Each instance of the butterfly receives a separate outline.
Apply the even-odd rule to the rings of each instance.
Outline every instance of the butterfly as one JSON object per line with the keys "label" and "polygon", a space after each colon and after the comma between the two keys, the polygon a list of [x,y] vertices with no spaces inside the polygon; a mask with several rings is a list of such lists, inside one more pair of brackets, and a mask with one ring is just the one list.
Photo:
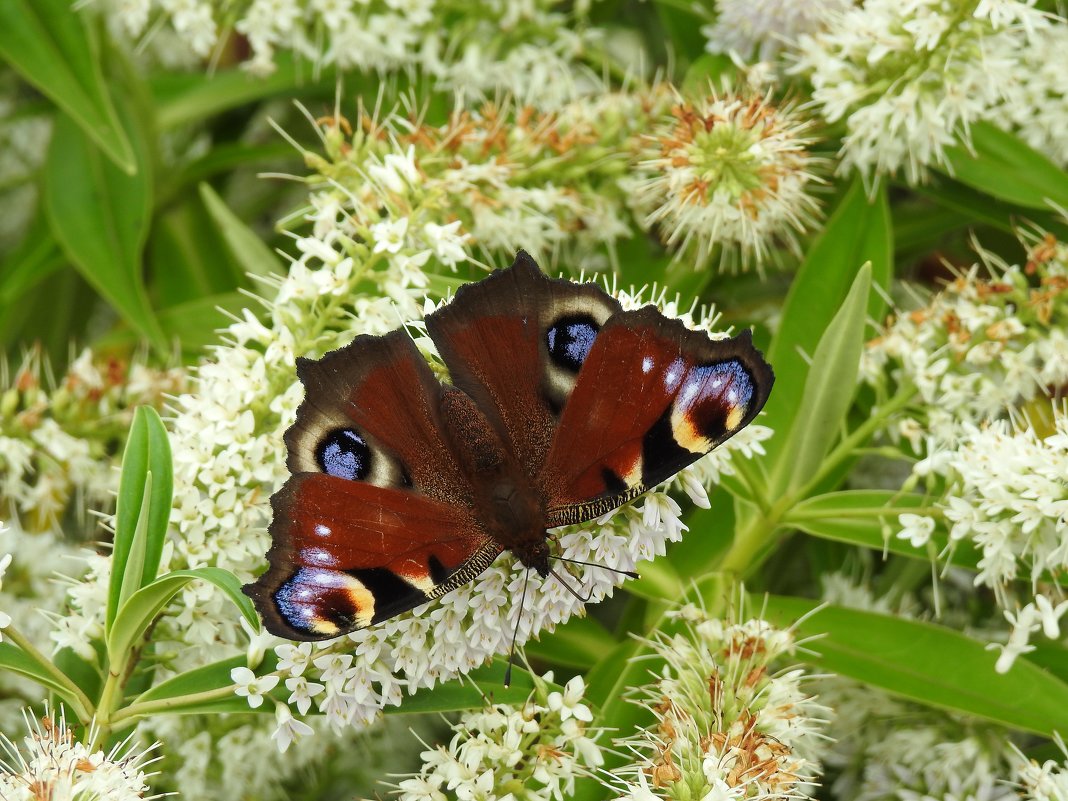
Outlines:
{"label": "butterfly", "polygon": [[271,497],[269,570],[243,589],[255,602],[268,630],[282,638],[307,641],[329,639],[387,620],[473,580],[505,551],[544,577],[550,574],[548,529],[595,519],[673,476],[750,423],[765,404],[775,377],[748,333],[716,341],[649,306],[628,311],[595,284],[548,278],[528,254],[520,250],[512,266],[458,289],[452,301],[425,317],[426,329],[448,371],[450,383],[440,382],[404,328],[381,336],[363,335],[318,360],[297,359],[297,373],[307,393],[285,438],[290,479]]}

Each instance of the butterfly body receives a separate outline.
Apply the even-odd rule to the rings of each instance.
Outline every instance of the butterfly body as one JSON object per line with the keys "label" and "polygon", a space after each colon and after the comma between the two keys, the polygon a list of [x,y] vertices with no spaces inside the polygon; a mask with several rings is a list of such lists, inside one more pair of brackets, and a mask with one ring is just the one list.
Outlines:
{"label": "butterfly body", "polygon": [[628,312],[597,286],[547,278],[522,250],[513,266],[458,290],[453,300],[426,318],[426,328],[449,372],[449,383],[439,381],[404,329],[381,336],[364,336],[318,360],[298,359],[296,368],[307,394],[285,439],[292,476],[274,496],[268,571],[244,589],[255,601],[269,631],[298,641],[327,639],[380,622],[471,581],[507,549],[524,567],[549,575],[549,529],[596,518],[666,480],[748,424],[766,401],[774,377],[747,334],[716,341],[649,306]]}

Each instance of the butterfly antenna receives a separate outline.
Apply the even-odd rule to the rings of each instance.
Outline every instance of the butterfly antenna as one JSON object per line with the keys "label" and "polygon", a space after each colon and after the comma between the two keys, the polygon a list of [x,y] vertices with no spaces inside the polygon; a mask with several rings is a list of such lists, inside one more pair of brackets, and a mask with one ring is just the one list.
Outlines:
{"label": "butterfly antenna", "polygon": [[592,588],[585,598],[569,584],[560,574],[553,570],[549,570],[549,574],[556,578],[566,590],[582,603],[587,603],[592,596]]}
{"label": "butterfly antenna", "polygon": [[636,579],[640,579],[640,575],[635,571],[625,570],[613,568],[602,564],[563,557],[562,556],[550,555],[549,558],[574,564],[598,568]]}
{"label": "butterfly antenna", "polygon": [[525,608],[525,599],[529,582],[530,569],[528,568],[526,571],[519,611],[514,631],[506,670],[503,683],[505,688],[510,687],[512,669],[514,661],[518,632],[523,612]]}

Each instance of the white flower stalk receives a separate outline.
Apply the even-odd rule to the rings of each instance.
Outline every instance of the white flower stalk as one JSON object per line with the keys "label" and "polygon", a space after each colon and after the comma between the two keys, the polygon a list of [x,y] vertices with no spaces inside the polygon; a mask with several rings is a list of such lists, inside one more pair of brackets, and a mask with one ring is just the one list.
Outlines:
{"label": "white flower stalk", "polygon": [[646,138],[637,176],[637,204],[646,225],[654,227],[676,256],[704,263],[717,251],[725,266],[746,268],[753,262],[761,263],[778,248],[797,250],[797,234],[806,230],[817,217],[818,205],[809,193],[816,181],[817,160],[808,152],[810,124],[789,105],[777,107],[761,96],[711,95],[696,102],[680,101],[656,122],[652,134]]}
{"label": "white flower stalk", "polygon": [[1020,411],[1048,419],[1047,392],[1068,383],[1068,248],[1048,236],[1032,243],[1027,264],[1006,266],[981,253],[986,264],[971,267],[913,312],[898,312],[863,352],[860,371],[862,380],[875,388],[881,404],[902,391],[916,394],[903,413],[893,418],[890,436],[895,441],[907,440],[909,448],[921,458],[913,472],[922,479],[943,474],[968,425],[976,427],[991,419],[1002,419]]}
{"label": "white flower stalk", "polygon": [[[806,77],[813,86],[812,101],[829,121],[846,123],[839,170],[859,169],[867,178],[903,173],[910,183],[923,181],[929,167],[945,165],[945,148],[968,139],[969,125],[982,119],[1005,127],[1011,119],[1029,120],[1039,112],[1038,104],[1049,102],[1049,76],[1037,80],[1037,93],[1026,90],[1031,74],[1021,69],[1020,58],[1043,38],[1051,20],[1034,8],[1034,0],[915,0],[905,3],[888,0],[866,0],[829,17],[821,31],[800,37],[793,71]],[[1065,78],[1059,74],[1052,102],[1061,107],[1052,117],[1064,120]]]}
{"label": "white flower stalk", "polygon": [[951,715],[893,698],[876,688],[838,677],[819,681],[820,700],[835,711],[828,734],[832,741],[824,760],[835,776],[829,797],[854,801],[914,801],[921,798],[930,801],[1011,801],[1018,797],[1007,784],[1013,752],[1002,727]]}
{"label": "white flower stalk", "polygon": [[117,485],[114,453],[128,429],[134,408],[142,403],[160,407],[164,395],[185,389],[185,372],[180,369],[159,370],[137,361],[128,363],[115,359],[105,360],[83,351],[58,381],[50,380],[51,370],[36,353],[29,355],[11,377],[6,365],[0,365],[0,507],[10,504],[19,515],[19,527],[28,531],[52,530],[73,499],[77,501],[77,510],[110,508]]}
{"label": "white flower stalk", "polygon": [[666,109],[671,97],[662,86],[640,93],[613,92],[604,86],[598,97],[573,101],[547,114],[513,101],[457,111],[442,125],[413,120],[401,111],[374,118],[361,113],[353,134],[347,121],[339,120],[324,130],[325,157],[306,153],[306,160],[316,174],[307,179],[314,185],[310,214],[317,237],[335,228],[341,236],[372,242],[377,252],[395,252],[403,246],[411,254],[406,268],[416,270],[431,261],[450,268],[469,260],[509,261],[520,246],[549,263],[563,262],[573,269],[604,267],[603,250],[632,235],[635,225],[627,206],[628,191],[622,185],[628,158],[651,115]]}
{"label": "white flower stalk", "polygon": [[94,751],[76,739],[61,716],[58,721],[49,715],[37,721],[25,715],[29,731],[21,748],[7,736],[0,733],[0,798],[10,801],[128,801],[162,797],[152,793],[146,780],[156,774],[144,772],[146,767],[162,757],[151,755],[156,745],[140,750],[128,738],[108,751]]}
{"label": "white flower stalk", "polygon": [[246,39],[252,53],[243,66],[261,76],[275,71],[280,54],[309,60],[319,67],[334,66],[341,70],[392,71],[415,68],[434,78],[439,87],[483,91],[504,90],[529,102],[559,102],[587,89],[588,82],[574,69],[576,59],[597,36],[583,27],[581,18],[562,12],[559,0],[533,0],[527,3],[480,3],[475,5],[449,0],[93,0],[102,8],[114,32],[143,42],[161,61],[188,61],[187,53],[204,63],[234,30]]}
{"label": "white flower stalk", "polygon": [[605,781],[621,801],[713,799],[780,799],[805,797],[821,771],[820,759],[828,744],[824,732],[828,710],[801,687],[808,677],[802,669],[781,667],[794,651],[793,635],[757,619],[731,623],[713,619],[695,607],[684,607],[676,616],[682,630],[675,635],[660,635],[650,643],[667,665],[654,684],[644,690],[642,703],[657,717],[656,727],[622,739],[619,744],[634,756],[634,762],[616,771],[614,779]]}
{"label": "white flower stalk", "polygon": [[497,704],[482,710],[466,713],[451,727],[454,734],[447,747],[429,748],[422,753],[423,767],[418,773],[399,781],[395,794],[403,801],[445,801],[473,799],[481,801],[557,801],[569,797],[573,791],[576,777],[589,774],[604,762],[597,741],[600,733],[588,728],[593,715],[581,701],[585,688],[581,676],[576,676],[568,682],[563,692],[549,692],[546,682],[553,681],[551,672],[543,680],[535,677],[535,689],[528,701],[520,706]]}
{"label": "white flower stalk", "polygon": [[848,0],[717,0],[715,22],[701,28],[701,32],[707,38],[706,49],[713,53],[735,53],[744,59],[756,58],[760,60],[772,59],[784,47],[796,41],[799,36],[816,32],[827,17],[848,7]]}

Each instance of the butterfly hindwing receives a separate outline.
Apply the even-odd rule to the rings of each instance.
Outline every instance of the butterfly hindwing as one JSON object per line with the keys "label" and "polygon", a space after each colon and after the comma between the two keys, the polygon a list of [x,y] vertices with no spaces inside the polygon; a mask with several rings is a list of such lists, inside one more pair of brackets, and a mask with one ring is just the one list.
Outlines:
{"label": "butterfly hindwing", "polygon": [[321,473],[303,473],[292,476],[272,498],[273,518],[270,528],[273,543],[267,555],[270,567],[257,581],[244,589],[254,599],[269,631],[293,640],[318,640],[332,638],[382,621],[420,605],[474,578],[495,559],[502,549],[482,534],[469,509],[401,489],[386,488]]}
{"label": "butterfly hindwing", "polygon": [[453,383],[473,399],[531,477],[538,473],[551,447],[554,428],[572,390],[583,360],[602,325],[620,310],[618,302],[595,285],[547,278],[529,255],[520,250],[512,267],[460,288],[452,301],[426,318],[426,327],[448,369]]}
{"label": "butterfly hindwing", "polygon": [[650,306],[617,314],[608,320],[593,343],[557,427],[551,449],[539,478],[547,499],[549,526],[589,520],[652,488],[713,449],[751,421],[764,405],[774,381],[772,371],[752,344],[749,332],[728,340],[712,340],[704,333],[690,330]]}

